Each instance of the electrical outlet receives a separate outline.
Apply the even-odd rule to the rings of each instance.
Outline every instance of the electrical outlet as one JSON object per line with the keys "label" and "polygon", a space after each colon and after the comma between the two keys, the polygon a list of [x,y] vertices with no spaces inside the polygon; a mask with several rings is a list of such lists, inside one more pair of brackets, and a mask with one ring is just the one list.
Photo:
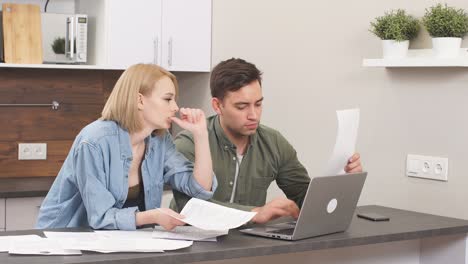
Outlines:
{"label": "electrical outlet", "polygon": [[45,143],[19,143],[18,146],[18,160],[46,160],[47,158],[47,144]]}
{"label": "electrical outlet", "polygon": [[406,171],[407,176],[411,177],[415,177],[424,178],[443,181],[448,181],[448,158],[437,157],[416,155],[408,154],[407,160]]}

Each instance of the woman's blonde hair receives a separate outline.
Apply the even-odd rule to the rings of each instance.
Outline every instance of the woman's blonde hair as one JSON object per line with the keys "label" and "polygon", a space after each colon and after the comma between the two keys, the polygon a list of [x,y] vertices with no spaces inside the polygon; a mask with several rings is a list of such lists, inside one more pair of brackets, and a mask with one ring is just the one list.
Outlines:
{"label": "woman's blonde hair", "polygon": [[[137,101],[139,92],[140,93],[145,96],[151,95],[157,81],[166,76],[170,78],[175,87],[176,96],[178,93],[178,84],[175,76],[168,71],[154,64],[136,64],[125,70],[118,80],[113,89],[103,109],[102,113],[101,120],[111,120],[116,121],[119,125],[130,133],[136,132],[142,130],[142,120],[139,119]],[[158,134],[163,133],[163,131],[154,131]]]}

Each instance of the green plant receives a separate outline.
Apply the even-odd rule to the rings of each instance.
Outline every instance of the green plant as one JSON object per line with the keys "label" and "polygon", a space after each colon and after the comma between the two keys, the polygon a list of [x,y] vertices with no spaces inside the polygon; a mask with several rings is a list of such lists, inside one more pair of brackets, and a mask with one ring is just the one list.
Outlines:
{"label": "green plant", "polygon": [[401,9],[396,10],[392,10],[391,12],[387,12],[382,16],[376,18],[374,22],[371,22],[371,27],[369,31],[373,33],[378,37],[383,40],[389,40],[402,41],[414,39],[417,35],[419,31],[420,27],[419,23],[417,19],[409,15],[407,15],[405,11]]}
{"label": "green plant", "polygon": [[57,38],[56,37],[51,45],[52,49],[53,50],[55,54],[65,54],[65,38],[58,37]]}
{"label": "green plant", "polygon": [[462,38],[468,31],[468,16],[463,9],[456,9],[456,8],[447,6],[447,4],[443,5],[439,3],[435,6],[429,8],[431,9],[426,9],[426,13],[422,19],[423,24],[429,33],[433,37],[453,37]]}
{"label": "green plant", "polygon": [[[55,54],[65,54],[65,38],[60,37],[57,37],[57,39],[56,37],[51,45],[52,49],[53,50]],[[76,54],[76,39],[74,39],[74,51]]]}

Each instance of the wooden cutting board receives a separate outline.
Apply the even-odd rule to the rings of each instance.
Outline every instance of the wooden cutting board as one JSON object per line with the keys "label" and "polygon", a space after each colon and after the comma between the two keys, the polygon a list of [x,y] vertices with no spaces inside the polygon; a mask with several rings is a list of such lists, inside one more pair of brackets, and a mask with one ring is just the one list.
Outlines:
{"label": "wooden cutting board", "polygon": [[35,64],[43,64],[42,52],[41,21],[40,8],[38,5],[28,4],[20,4],[2,3],[3,17],[4,58],[6,63]]}

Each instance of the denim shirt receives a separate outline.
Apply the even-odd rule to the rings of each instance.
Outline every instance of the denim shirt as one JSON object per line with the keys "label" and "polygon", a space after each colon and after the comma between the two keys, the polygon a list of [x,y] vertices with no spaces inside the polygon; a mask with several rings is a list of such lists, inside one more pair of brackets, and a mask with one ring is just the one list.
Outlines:
{"label": "denim shirt", "polygon": [[[113,121],[106,121],[98,120],[84,127],[76,138],[68,155],[59,173],[41,206],[36,226],[42,229],[47,228],[78,227],[89,226],[95,229],[109,229],[132,230],[136,229],[135,215],[138,210],[137,207],[122,208],[127,198],[128,190],[128,174],[132,160],[132,153],[129,133]],[[212,197],[213,193],[217,186],[217,178],[213,175],[212,191],[206,191],[197,182],[193,176],[193,163],[188,160],[176,150],[170,135],[166,133],[160,136],[150,136],[145,139],[146,149],[141,166],[141,170],[144,189],[145,205],[147,210],[160,208],[164,184],[170,184],[172,188],[180,191],[190,196],[206,200]]]}

